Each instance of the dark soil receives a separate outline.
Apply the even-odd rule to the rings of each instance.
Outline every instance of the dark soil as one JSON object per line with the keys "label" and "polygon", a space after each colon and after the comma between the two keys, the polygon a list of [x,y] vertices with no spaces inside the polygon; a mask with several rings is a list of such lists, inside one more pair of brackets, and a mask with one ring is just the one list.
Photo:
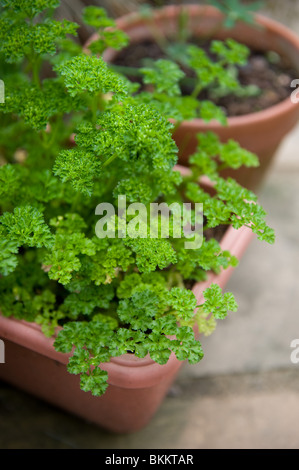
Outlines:
{"label": "dark soil", "polygon": [[204,231],[204,234],[205,238],[207,241],[213,238],[217,240],[216,241],[220,242],[228,228],[228,226],[226,225],[220,225],[214,228],[209,228]]}
{"label": "dark soil", "polygon": [[117,65],[133,67],[138,68],[145,65],[145,58],[148,59],[156,60],[160,58],[166,58],[167,56],[158,44],[149,40],[145,40],[136,44],[131,44],[119,52],[113,62],[113,63]]}
{"label": "dark soil", "polygon": [[[209,241],[209,240],[213,238],[220,243],[225,234],[228,229],[228,225],[220,225],[214,228],[209,228],[204,231],[204,234],[205,240]],[[196,282],[195,280],[190,279],[184,281],[185,288],[192,290]]]}
{"label": "dark soil", "polygon": [[[219,106],[223,108],[227,116],[234,116],[243,115],[262,110],[277,104],[290,96],[290,85],[292,80],[296,78],[298,74],[291,65],[286,60],[275,53],[266,54],[261,51],[251,51],[247,65],[242,67],[238,67],[238,75],[239,81],[243,86],[254,85],[260,88],[261,92],[258,96],[237,97],[231,94],[224,97],[218,98],[213,97],[208,91],[205,91],[197,98],[202,99],[209,99]],[[157,43],[145,39],[143,42],[130,45],[119,53],[113,63],[120,66],[139,68],[146,65],[146,60],[156,60],[160,58],[167,58],[166,54]],[[182,93],[185,95],[192,93],[192,87],[181,84]],[[136,81],[140,81],[139,75],[129,75],[131,80]],[[207,51],[209,50],[209,43],[203,44],[196,44],[202,47]],[[192,78],[192,70],[184,69],[184,71],[188,77]],[[196,40],[190,41],[196,43]]]}

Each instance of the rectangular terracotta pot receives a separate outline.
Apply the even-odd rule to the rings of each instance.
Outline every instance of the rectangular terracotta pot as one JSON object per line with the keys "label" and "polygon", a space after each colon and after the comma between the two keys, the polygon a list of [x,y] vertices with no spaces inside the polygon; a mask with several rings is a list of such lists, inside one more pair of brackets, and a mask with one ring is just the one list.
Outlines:
{"label": "rectangular terracotta pot", "polygon": [[[36,324],[4,317],[0,315],[0,337],[5,343],[5,364],[0,363],[0,378],[29,393],[82,418],[117,433],[133,432],[145,426],[157,410],[183,363],[177,360],[173,353],[166,365],[160,365],[154,362],[148,357],[141,359],[129,354],[113,359],[108,363],[102,366],[108,373],[109,386],[105,394],[101,397],[96,397],[80,390],[79,377],[68,373],[66,367],[69,355],[56,352],[53,346],[53,339],[46,338]],[[245,227],[237,230],[229,226],[221,242],[222,249],[228,250],[240,260],[253,236],[251,230]],[[206,282],[195,284],[193,291],[197,298],[199,305],[203,300],[202,291],[212,283],[216,283],[224,288],[233,271],[231,267],[217,275],[210,273]]]}

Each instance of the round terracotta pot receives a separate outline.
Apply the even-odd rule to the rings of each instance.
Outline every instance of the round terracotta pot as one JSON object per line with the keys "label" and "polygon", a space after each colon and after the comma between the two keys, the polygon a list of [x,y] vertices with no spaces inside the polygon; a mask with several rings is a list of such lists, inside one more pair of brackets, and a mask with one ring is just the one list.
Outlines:
{"label": "round terracotta pot", "polygon": [[[293,129],[299,118],[299,103],[294,103],[288,98],[278,104],[262,111],[252,113],[238,117],[229,117],[227,126],[223,126],[216,121],[206,124],[200,119],[182,122],[174,134],[174,138],[179,148],[179,164],[188,165],[188,158],[195,150],[198,142],[196,136],[199,132],[214,131],[224,143],[230,139],[234,139],[244,148],[258,155],[261,167],[252,169],[244,168],[231,172],[226,172],[223,176],[232,176],[241,184],[252,189],[257,189],[265,176],[271,162],[280,144],[286,135]],[[229,37],[247,45],[248,47],[263,51],[274,51],[287,58],[298,72],[299,77],[299,37],[290,30],[279,23],[260,15],[256,15],[256,25],[254,26],[239,22],[233,29],[226,29],[222,27],[223,15],[213,7],[193,5],[184,6],[188,13],[188,28],[195,36],[210,37],[217,39],[225,39]],[[154,11],[152,20],[147,20],[134,13],[117,19],[117,26],[128,34],[133,44],[141,40],[152,38],[158,33],[165,35],[169,38],[174,35],[177,29],[178,16],[181,6],[168,6]],[[112,63],[118,52],[111,50],[107,50],[103,59]],[[97,36],[93,35],[87,44],[93,41]],[[290,96],[294,90],[290,87]]]}
{"label": "round terracotta pot", "polygon": [[[67,372],[68,354],[63,354],[54,350],[53,339],[46,338],[41,331],[40,326],[36,324],[4,317],[0,315],[0,338],[4,341],[5,349],[5,363],[0,363],[0,378],[29,393],[88,421],[117,433],[133,432],[145,426],[156,412],[183,363],[177,360],[173,352],[165,365],[159,365],[148,357],[140,359],[133,355],[127,354],[117,358],[112,358],[110,362],[101,366],[108,372],[108,380],[109,386],[105,394],[99,398],[80,390],[80,377]],[[229,227],[221,242],[222,250],[228,250],[240,260],[253,235],[249,228],[243,227],[237,231]],[[203,303],[203,291],[212,283],[216,283],[224,288],[234,269],[230,267],[219,274],[210,273],[206,281],[195,284],[193,290],[199,304]]]}

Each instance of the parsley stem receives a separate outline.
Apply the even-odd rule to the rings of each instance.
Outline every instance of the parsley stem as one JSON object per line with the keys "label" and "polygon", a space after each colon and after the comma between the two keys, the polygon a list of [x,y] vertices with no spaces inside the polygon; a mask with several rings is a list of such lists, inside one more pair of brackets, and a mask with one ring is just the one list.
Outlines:
{"label": "parsley stem", "polygon": [[218,166],[217,171],[219,172],[229,167],[226,163],[222,163],[222,164]]}
{"label": "parsley stem", "polygon": [[63,124],[61,117],[61,115],[58,115],[55,124],[52,125],[51,130],[50,137],[48,141],[48,147],[50,148],[55,142],[57,134],[60,129],[62,124]]}
{"label": "parsley stem", "polygon": [[98,102],[96,98],[97,97],[93,97],[91,105],[92,118],[92,122],[95,126],[96,123],[97,117],[98,106]]}
{"label": "parsley stem", "polygon": [[79,191],[74,198],[71,206],[70,212],[73,213],[74,211],[78,212],[78,209],[77,209],[80,199],[82,195]]}
{"label": "parsley stem", "polygon": [[39,67],[39,61],[35,60],[34,60],[32,64],[32,74],[33,82],[38,88],[42,88],[41,87],[40,79],[39,74],[40,65]]}
{"label": "parsley stem", "polygon": [[197,98],[202,89],[202,84],[199,82],[195,87],[191,95],[193,98]]}
{"label": "parsley stem", "polygon": [[119,155],[115,154],[113,155],[109,158],[103,163],[103,167],[104,167],[110,164],[113,160],[117,158],[117,156]]}
{"label": "parsley stem", "polygon": [[182,122],[182,120],[177,120],[179,121],[176,121],[172,130],[171,129],[172,134],[174,134],[181,124]]}

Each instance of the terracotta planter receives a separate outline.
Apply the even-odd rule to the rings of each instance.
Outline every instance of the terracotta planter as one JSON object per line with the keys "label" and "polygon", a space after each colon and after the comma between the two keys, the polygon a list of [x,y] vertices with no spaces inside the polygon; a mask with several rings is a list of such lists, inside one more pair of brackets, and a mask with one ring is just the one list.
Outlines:
{"label": "terracotta planter", "polygon": [[[183,363],[177,360],[173,353],[166,365],[161,366],[154,362],[148,357],[141,359],[129,354],[113,359],[102,367],[108,372],[109,386],[105,394],[99,398],[80,390],[79,377],[68,373],[66,367],[69,355],[56,352],[53,346],[53,340],[45,337],[41,331],[39,326],[35,324],[4,317],[0,315],[0,338],[4,340],[6,364],[0,364],[0,378],[52,404],[91,422],[104,427],[114,432],[122,433],[135,431],[145,426],[157,410],[175,377]],[[236,230],[230,227],[226,232],[221,243],[222,248],[227,250],[240,259],[253,236],[251,231],[247,228]],[[203,300],[202,291],[214,281],[224,288],[234,268],[229,268],[218,275],[210,274],[206,282],[196,284],[193,290],[200,304]]]}
{"label": "terracotta planter", "polygon": [[[229,139],[233,139],[239,142],[241,146],[258,155],[261,166],[257,169],[241,169],[230,174],[243,185],[253,189],[257,189],[265,176],[267,171],[280,144],[284,138],[292,129],[299,120],[299,103],[295,104],[288,98],[276,105],[262,111],[228,119],[228,126],[224,127],[216,121],[206,124],[200,119],[183,122],[174,134],[174,138],[179,148],[179,164],[187,165],[189,155],[193,153],[197,145],[196,135],[200,132],[213,131],[225,142]],[[220,12],[211,7],[188,5],[187,8],[189,16],[188,30],[197,36],[219,39],[232,38],[252,48],[264,51],[275,51],[289,59],[299,74],[299,37],[281,24],[260,15],[256,15],[257,26],[253,26],[242,23],[229,30],[221,28],[222,16]],[[117,26],[129,35],[132,43],[153,37],[153,27],[149,26],[148,22],[137,14],[133,13],[117,19]],[[155,34],[159,32],[170,37],[174,34],[177,28],[177,20],[180,7],[176,6],[169,6],[155,11],[154,16]],[[105,60],[112,62],[118,52],[108,50],[104,55]],[[88,42],[94,40],[96,36],[92,36]],[[294,89],[290,88],[290,95]]]}

